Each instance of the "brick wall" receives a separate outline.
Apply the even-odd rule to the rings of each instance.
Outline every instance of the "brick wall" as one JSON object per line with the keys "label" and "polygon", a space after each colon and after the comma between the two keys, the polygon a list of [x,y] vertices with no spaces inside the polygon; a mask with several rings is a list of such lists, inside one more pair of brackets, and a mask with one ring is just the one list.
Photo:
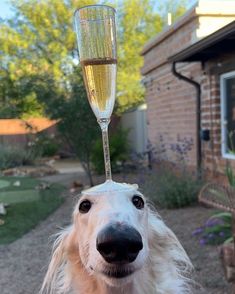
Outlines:
{"label": "brick wall", "polygon": [[[234,57],[235,53],[228,55],[221,54],[218,58],[212,59],[206,63],[204,77],[202,83],[202,128],[210,130],[210,136],[211,138],[209,142],[203,142],[203,160],[205,169],[213,172],[214,174],[219,173],[224,173],[225,168],[228,161],[228,159],[223,158],[221,152],[221,116],[220,93],[220,75],[231,71],[235,70],[235,66]],[[235,169],[235,164],[234,160],[229,160],[229,161]]]}
{"label": "brick wall", "polygon": [[[159,35],[156,40],[151,40],[144,48],[142,53],[144,56],[144,65],[142,69],[142,73],[145,77],[146,96],[146,100],[148,107],[147,111],[148,129],[148,136],[150,141],[157,151],[163,149],[167,151],[161,152],[161,156],[165,159],[172,161],[176,161],[178,155],[174,148],[174,144],[179,144],[183,147],[184,142],[181,140],[193,141],[193,146],[187,153],[186,159],[189,165],[196,165],[196,150],[195,146],[196,136],[196,97],[194,87],[186,83],[181,81],[174,76],[171,71],[171,65],[168,61],[168,57],[190,45],[195,41],[195,37],[194,33],[199,25],[198,19],[196,17],[194,9],[191,9],[181,21]],[[199,79],[201,68],[199,64],[191,64],[181,65],[179,69],[182,74]]]}
{"label": "brick wall", "polygon": [[[148,126],[148,136],[153,145],[158,149],[164,144],[167,151],[165,155],[168,159],[172,160],[175,159],[177,153],[172,151],[172,145],[183,139],[188,141],[192,139],[194,144],[196,139],[196,100],[195,89],[188,84],[179,80],[171,74],[171,68],[169,63],[162,68],[165,72],[165,74],[161,76],[161,71],[159,77],[153,73],[152,76],[153,80],[147,85],[146,94],[146,98],[148,106],[147,112]],[[192,150],[188,152],[188,156],[187,160],[189,165],[196,165],[196,153],[195,144],[192,145]],[[197,65],[191,65],[186,67],[188,73],[195,75],[201,68]]]}
{"label": "brick wall", "polygon": [[[175,77],[171,71],[171,65],[168,61],[168,57],[175,54],[198,40],[195,36],[197,35],[205,15],[199,16],[196,5],[182,18],[174,25],[168,28],[155,38],[149,41],[145,46],[142,52],[144,59],[144,65],[142,69],[146,91],[148,129],[148,136],[153,146],[157,149],[163,149],[166,151],[160,154],[166,159],[172,161],[177,160],[176,152],[173,150],[174,144],[185,145],[184,138],[188,141],[193,140],[193,146],[187,153],[186,159],[188,166],[196,166],[196,92],[193,86]],[[222,173],[226,164],[226,160],[221,157],[220,116],[220,94],[218,64],[221,72],[224,63],[229,63],[229,56],[222,56],[217,60],[212,60],[206,64],[204,69],[200,63],[195,63],[181,64],[177,65],[177,71],[188,77],[193,79],[201,84],[202,94],[202,129],[210,129],[211,140],[208,142],[202,142],[203,167],[209,171]],[[215,20],[216,25],[218,16],[221,20],[222,14],[209,17]]]}

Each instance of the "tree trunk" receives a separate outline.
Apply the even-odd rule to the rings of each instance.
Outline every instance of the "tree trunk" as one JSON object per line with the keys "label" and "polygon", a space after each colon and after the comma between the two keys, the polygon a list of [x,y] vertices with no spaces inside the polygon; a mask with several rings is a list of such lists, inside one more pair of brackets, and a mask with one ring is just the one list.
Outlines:
{"label": "tree trunk", "polygon": [[87,170],[87,172],[89,180],[91,186],[94,186],[92,175],[90,168],[90,165]]}
{"label": "tree trunk", "polygon": [[90,186],[94,186],[93,177],[92,179],[92,174],[89,161],[86,162],[88,163],[82,162],[82,165],[84,169],[89,180],[89,182]]}

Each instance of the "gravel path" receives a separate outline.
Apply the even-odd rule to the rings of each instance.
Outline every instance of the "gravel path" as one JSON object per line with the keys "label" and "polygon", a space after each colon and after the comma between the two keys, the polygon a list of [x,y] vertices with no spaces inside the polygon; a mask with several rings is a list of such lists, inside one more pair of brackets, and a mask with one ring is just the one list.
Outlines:
{"label": "gravel path", "polygon": [[[54,213],[30,232],[20,239],[9,245],[0,245],[0,294],[37,294],[43,279],[50,256],[51,248],[50,236],[56,232],[59,228],[67,225],[70,221],[73,206],[76,200],[75,197],[67,196],[63,205]],[[224,278],[218,255],[218,248],[207,246],[203,247],[198,244],[197,240],[191,237],[192,231],[197,227],[201,225],[213,211],[208,209],[197,206],[196,207],[174,210],[162,210],[160,213],[165,221],[177,235],[188,253],[195,267],[195,278],[204,288],[204,290],[198,290],[196,294],[227,294],[231,293],[230,289]],[[53,176],[46,179],[53,181],[62,181],[62,176],[68,186],[71,182],[71,177],[58,175],[57,177]],[[77,179],[78,175],[73,173],[72,179]]]}

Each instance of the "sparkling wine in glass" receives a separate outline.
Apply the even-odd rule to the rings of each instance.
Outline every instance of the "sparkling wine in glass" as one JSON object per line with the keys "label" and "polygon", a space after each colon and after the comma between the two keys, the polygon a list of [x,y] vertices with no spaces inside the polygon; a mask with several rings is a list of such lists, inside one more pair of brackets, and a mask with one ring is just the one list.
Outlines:
{"label": "sparkling wine in glass", "polygon": [[109,148],[108,131],[108,127],[115,102],[117,61],[116,46],[115,12],[115,9],[106,5],[89,5],[81,8],[75,11],[75,27],[77,38],[80,63],[82,67],[84,80],[88,98],[91,107],[101,128],[102,133],[106,180],[112,180]]}

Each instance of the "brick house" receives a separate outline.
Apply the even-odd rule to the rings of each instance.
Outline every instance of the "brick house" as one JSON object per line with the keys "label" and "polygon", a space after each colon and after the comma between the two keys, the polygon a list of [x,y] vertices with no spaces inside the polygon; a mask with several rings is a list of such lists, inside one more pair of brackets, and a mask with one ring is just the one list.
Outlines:
{"label": "brick house", "polygon": [[143,79],[146,90],[148,129],[148,136],[152,144],[158,148],[158,144],[164,144],[166,159],[174,162],[176,158],[175,145],[179,145],[181,151],[186,147],[186,155],[187,165],[191,167],[197,167],[197,170],[203,169],[214,175],[223,173],[228,159],[235,166],[235,156],[231,151],[235,145],[235,135],[231,132],[235,131],[235,1],[211,1],[201,0],[174,24],[168,27],[145,45],[142,51],[144,58],[144,65],[142,69]]}

